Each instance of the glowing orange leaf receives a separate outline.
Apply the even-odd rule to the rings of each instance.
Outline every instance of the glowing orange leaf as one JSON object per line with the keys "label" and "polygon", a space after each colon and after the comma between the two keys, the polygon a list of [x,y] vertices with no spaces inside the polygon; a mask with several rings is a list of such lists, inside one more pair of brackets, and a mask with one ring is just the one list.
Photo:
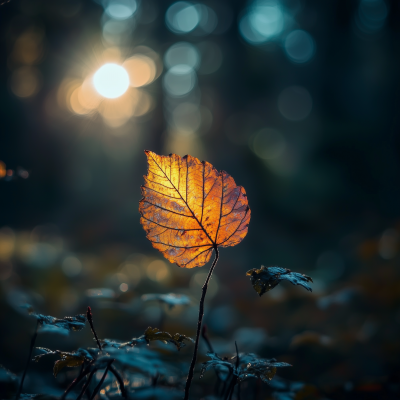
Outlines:
{"label": "glowing orange leaf", "polygon": [[148,162],[148,171],[142,191],[143,198],[140,202],[139,209],[141,216],[141,222],[153,246],[161,252],[171,262],[181,267],[190,268],[203,266],[210,258],[214,248],[233,246],[241,242],[247,233],[250,219],[250,211],[246,194],[244,188],[236,185],[232,177],[224,171],[219,172],[209,163],[190,156],[181,157],[174,154],[167,156],[160,156],[150,151],[145,151]]}

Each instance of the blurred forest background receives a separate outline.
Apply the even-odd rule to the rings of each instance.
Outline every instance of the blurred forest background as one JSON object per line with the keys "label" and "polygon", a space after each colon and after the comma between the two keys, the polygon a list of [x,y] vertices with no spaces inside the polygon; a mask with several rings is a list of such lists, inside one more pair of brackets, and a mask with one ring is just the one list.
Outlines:
{"label": "blurred forest background", "polygon": [[[328,398],[352,393],[384,399],[399,391],[400,343],[400,252],[400,116],[400,3],[395,0],[220,0],[198,2],[146,0],[12,0],[0,6],[1,85],[0,182],[0,364],[19,375],[24,367],[35,322],[20,305],[30,303],[36,311],[60,317],[82,313],[91,305],[99,337],[129,340],[151,326],[194,336],[201,288],[209,267],[191,270],[171,265],[151,246],[139,222],[138,203],[146,167],[145,148],[160,154],[190,154],[228,172],[246,190],[252,212],[248,235],[237,247],[222,249],[206,302],[205,322],[216,353],[233,356],[235,339],[241,352],[253,352],[294,365],[278,371],[281,378],[313,385]],[[309,275],[314,279],[312,294],[285,282],[259,299],[245,274],[248,269],[276,265]],[[118,99],[102,99],[90,84],[94,72],[105,63],[118,63],[127,69],[132,87]],[[24,391],[35,394],[48,385],[58,394],[76,372],[70,368],[53,379],[50,360],[30,365]],[[36,345],[70,351],[81,346],[95,346],[89,329],[69,336],[40,334]],[[189,296],[190,305],[167,308],[155,302],[142,302],[142,294],[171,292]],[[205,396],[214,376],[211,371],[203,377],[205,388],[196,379],[193,395]],[[192,351],[191,345],[173,356],[187,367]],[[199,362],[205,361],[206,345],[201,343]]]}

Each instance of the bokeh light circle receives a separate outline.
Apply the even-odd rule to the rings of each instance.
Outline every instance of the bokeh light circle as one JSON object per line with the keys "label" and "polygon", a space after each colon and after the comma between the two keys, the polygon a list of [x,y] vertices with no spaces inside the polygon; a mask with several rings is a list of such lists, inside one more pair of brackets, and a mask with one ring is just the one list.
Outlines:
{"label": "bokeh light circle", "polygon": [[288,34],[284,42],[284,46],[287,57],[292,61],[296,63],[304,63],[310,60],[313,56],[315,52],[315,44],[313,39],[311,35],[303,30],[294,30]]}
{"label": "bokeh light circle", "polygon": [[357,16],[356,21],[357,25],[362,31],[370,33],[379,31],[384,26],[388,13],[388,8],[384,0],[362,0],[360,2]]}
{"label": "bokeh light circle", "polygon": [[185,42],[178,42],[173,45],[169,48],[165,54],[164,59],[164,63],[167,68],[170,68],[176,65],[183,64],[193,68],[197,68],[200,63],[200,56],[199,52],[195,46],[189,43]]}
{"label": "bokeh light circle", "polygon": [[174,97],[178,97],[183,96],[187,94],[192,91],[195,86],[197,82],[197,78],[194,70],[190,66],[182,64],[174,66],[164,75],[163,83],[164,87],[168,94]]}
{"label": "bokeh light circle", "polygon": [[110,2],[105,9],[106,14],[110,17],[117,20],[122,20],[130,18],[137,10],[137,5],[135,0],[119,0]]}
{"label": "bokeh light circle", "polygon": [[254,45],[261,44],[276,37],[276,36],[280,35],[284,27],[285,16],[281,8],[280,4],[273,2],[272,3],[256,2],[241,19],[239,23],[239,29],[242,36],[247,42]]}
{"label": "bokeh light circle", "polygon": [[191,32],[199,24],[201,16],[198,7],[191,3],[183,1],[178,1],[169,7],[166,13],[166,23],[168,28],[174,33],[183,34]]}
{"label": "bokeh light circle", "polygon": [[128,88],[130,83],[128,74],[126,70],[119,65],[110,63],[104,65],[94,74],[93,79],[93,83],[96,89],[102,97],[111,98],[115,98],[119,97],[125,93]]}
{"label": "bokeh light circle", "polygon": [[139,87],[147,85],[154,81],[157,72],[157,68],[154,61],[151,58],[141,54],[137,54],[128,59],[123,63],[123,67],[127,72],[129,76],[130,84],[133,87]]}

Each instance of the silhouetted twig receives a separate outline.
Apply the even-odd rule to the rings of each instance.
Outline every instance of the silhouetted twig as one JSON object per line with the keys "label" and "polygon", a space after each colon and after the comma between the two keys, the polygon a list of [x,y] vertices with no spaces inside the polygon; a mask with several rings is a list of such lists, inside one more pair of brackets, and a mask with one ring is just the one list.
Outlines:
{"label": "silhouetted twig", "polygon": [[76,400],[80,400],[88,387],[92,378],[94,374],[97,370],[98,369],[93,369],[90,373],[90,374],[87,380],[83,386],[81,391]]}
{"label": "silhouetted twig", "polygon": [[152,386],[155,387],[156,387],[159,377],[159,374],[158,371],[154,377],[152,377]]}
{"label": "silhouetted twig", "polygon": [[63,395],[61,396],[60,400],[64,400],[69,392],[73,389],[75,385],[79,383],[83,377],[90,373],[91,368],[94,361],[92,361],[78,376],[78,377],[74,379],[65,391]]}
{"label": "silhouetted twig", "polygon": [[193,355],[188,374],[185,389],[185,393],[184,400],[188,400],[191,383],[193,378],[195,365],[197,357],[200,333],[201,329],[202,321],[204,313],[204,302],[208,287],[208,284],[212,275],[214,269],[219,257],[219,252],[217,246],[214,247],[216,255],[209,272],[205,282],[202,288],[202,293],[200,301],[199,310],[198,323]]}
{"label": "silhouetted twig", "polygon": [[[236,369],[238,370],[240,363],[239,353],[237,343],[235,340],[236,353],[237,353],[236,365]],[[237,395],[238,400],[240,400],[240,382],[238,378],[237,382],[238,388],[238,397]],[[233,389],[232,392],[233,394]]]}
{"label": "silhouetted twig", "polygon": [[120,374],[115,369],[111,364],[109,370],[113,373],[119,384],[121,392],[121,395],[125,398],[127,398],[127,392],[125,388],[123,380]]}
{"label": "silhouetted twig", "polygon": [[90,306],[88,306],[86,316],[91,328],[92,332],[93,333],[98,346],[100,350],[101,352],[102,350],[102,348],[96,332],[94,328],[92,314]]}
{"label": "silhouetted twig", "polygon": [[240,362],[238,348],[237,343],[235,340],[236,354],[237,352],[236,363],[236,369],[238,369]]}
{"label": "silhouetted twig", "polygon": [[[238,382],[236,377],[235,374],[232,374],[232,378],[228,387],[225,398],[227,400],[231,400],[234,390],[236,383]],[[236,363],[235,365],[237,371],[240,364],[240,362],[239,353],[237,343],[235,340],[236,354]]]}
{"label": "silhouetted twig", "polygon": [[39,326],[39,321],[37,321],[36,327],[33,335],[31,339],[30,347],[29,352],[28,358],[23,374],[18,390],[16,397],[16,400],[18,400],[22,390],[24,381],[30,362],[33,349],[36,340],[38,328]]}
{"label": "silhouetted twig", "polygon": [[98,392],[100,390],[103,383],[106,377],[111,365],[115,360],[111,360],[108,364],[102,377],[98,384],[94,390],[92,395],[90,398],[90,400],[93,400]]}
{"label": "silhouetted twig", "polygon": [[228,386],[225,397],[224,399],[227,400],[231,399],[233,391],[235,384],[235,376],[233,375],[231,380]]}
{"label": "silhouetted twig", "polygon": [[[212,345],[209,339],[207,332],[207,325],[203,325],[201,332],[201,335],[204,340],[205,341],[208,348],[209,352],[214,353],[215,353]],[[221,383],[222,379],[221,379],[219,371],[216,369],[214,369],[217,378],[215,386],[215,392],[217,395],[219,391],[219,387]]]}

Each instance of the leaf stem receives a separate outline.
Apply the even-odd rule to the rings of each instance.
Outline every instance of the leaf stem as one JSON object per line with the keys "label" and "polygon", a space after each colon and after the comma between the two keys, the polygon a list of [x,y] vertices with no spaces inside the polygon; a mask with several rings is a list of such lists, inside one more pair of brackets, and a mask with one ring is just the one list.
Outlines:
{"label": "leaf stem", "polygon": [[[214,353],[216,353],[215,352],[211,343],[208,336],[207,331],[207,325],[203,325],[201,331],[201,335],[205,342],[208,348],[209,352]],[[215,386],[215,392],[218,393],[220,384],[222,381],[218,370],[216,369],[214,369],[215,373],[217,378]]]}
{"label": "leaf stem", "polygon": [[235,376],[233,375],[229,384],[226,392],[225,397],[224,399],[227,400],[231,399],[235,384]]}
{"label": "leaf stem", "polygon": [[28,358],[23,374],[18,390],[16,397],[16,400],[18,400],[22,390],[24,381],[30,362],[37,335],[37,333],[39,325],[39,320],[37,320],[37,322],[35,330],[33,336],[32,335],[30,346]]}
{"label": "leaf stem", "polygon": [[237,370],[240,364],[239,353],[237,343],[235,340],[236,354],[237,352],[236,363],[236,368]]}
{"label": "leaf stem", "polygon": [[91,308],[92,307],[88,306],[86,316],[91,328],[92,332],[93,333],[98,346],[100,350],[101,352],[102,350],[102,348],[96,332],[93,324],[93,320],[92,315]]}
{"label": "leaf stem", "polygon": [[87,389],[94,374],[97,370],[98,369],[93,369],[90,373],[90,374],[87,380],[83,386],[81,391],[76,400],[80,400]]}
{"label": "leaf stem", "polygon": [[215,247],[216,256],[212,264],[208,274],[205,282],[202,288],[202,293],[199,306],[199,312],[197,329],[196,338],[195,342],[193,355],[188,374],[185,389],[185,393],[184,400],[189,400],[189,394],[191,383],[193,378],[195,365],[197,357],[198,348],[203,316],[204,314],[204,305],[205,297],[207,292],[208,286],[210,280],[214,269],[219,257],[219,252],[217,247]]}
{"label": "leaf stem", "polygon": [[233,378],[232,382],[231,391],[230,390],[229,400],[232,400],[232,398],[234,390],[236,383]]}
{"label": "leaf stem", "polygon": [[98,392],[100,390],[103,383],[106,377],[111,365],[115,360],[111,360],[108,364],[102,377],[98,384],[94,390],[91,397],[90,396],[90,400],[93,400]]}
{"label": "leaf stem", "polygon": [[109,369],[114,375],[117,380],[120,387],[122,397],[127,398],[127,393],[123,380],[121,376],[115,368],[111,365],[110,365]]}
{"label": "leaf stem", "polygon": [[63,395],[61,396],[60,400],[64,400],[69,392],[72,390],[75,385],[79,383],[81,379],[89,373],[94,361],[91,361],[88,366],[82,371],[80,373],[71,383],[65,391]]}

